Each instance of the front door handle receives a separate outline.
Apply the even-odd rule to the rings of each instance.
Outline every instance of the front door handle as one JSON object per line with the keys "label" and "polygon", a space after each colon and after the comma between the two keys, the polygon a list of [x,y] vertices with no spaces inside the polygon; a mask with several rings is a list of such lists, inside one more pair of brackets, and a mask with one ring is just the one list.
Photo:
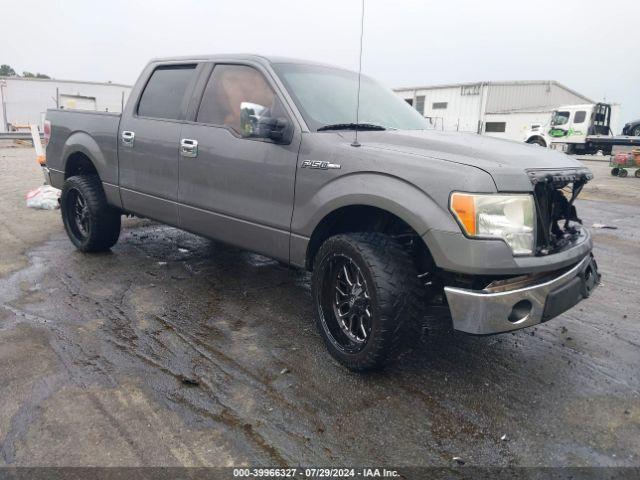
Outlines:
{"label": "front door handle", "polygon": [[181,156],[186,157],[197,157],[198,151],[198,144],[197,140],[189,139],[181,139],[180,144],[180,152]]}
{"label": "front door handle", "polygon": [[122,131],[121,136],[122,144],[125,146],[129,147],[133,147],[134,146],[134,142],[135,134],[133,131]]}

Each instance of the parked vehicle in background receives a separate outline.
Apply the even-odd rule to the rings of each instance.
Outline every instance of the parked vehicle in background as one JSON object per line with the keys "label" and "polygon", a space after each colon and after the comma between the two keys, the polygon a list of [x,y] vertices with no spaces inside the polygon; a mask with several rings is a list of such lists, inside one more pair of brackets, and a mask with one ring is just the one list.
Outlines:
{"label": "parked vehicle in background", "polygon": [[[312,295],[317,326],[329,351],[341,364],[358,371],[381,368],[394,358],[406,334],[436,311],[449,310],[454,329],[473,334],[504,333],[550,320],[590,295],[599,279],[589,231],[581,227],[573,201],[593,175],[582,164],[561,153],[472,134],[430,131],[424,118],[393,93],[366,76],[361,83],[356,73],[328,66],[286,59],[239,55],[154,60],[142,71],[122,115],[53,109],[47,111],[47,155],[45,171],[51,185],[62,189],[61,210],[65,228],[73,244],[84,253],[108,250],[118,241],[122,214],[143,216],[277,259],[312,272]],[[360,124],[353,124],[357,101],[355,90],[360,90]]]}
{"label": "parked vehicle in background", "polygon": [[634,136],[640,137],[640,119],[638,119],[630,122],[624,125],[622,132],[623,135]]}
{"label": "parked vehicle in background", "polygon": [[640,138],[631,137],[627,135],[614,136],[611,130],[612,105],[604,103],[573,105],[562,106],[552,113],[548,123],[537,125],[532,125],[531,129],[526,133],[524,141],[530,144],[535,144],[561,151],[568,154],[594,154],[601,152],[605,155],[611,155],[613,148],[617,146],[640,146]]}

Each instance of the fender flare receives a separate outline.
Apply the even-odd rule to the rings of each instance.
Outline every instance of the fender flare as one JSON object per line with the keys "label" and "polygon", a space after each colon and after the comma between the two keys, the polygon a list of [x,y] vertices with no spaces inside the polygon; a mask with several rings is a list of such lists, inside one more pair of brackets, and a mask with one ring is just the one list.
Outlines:
{"label": "fender flare", "polygon": [[[296,205],[292,223],[292,234],[308,239],[304,247],[304,254],[306,260],[311,239],[325,218],[341,208],[353,206],[370,206],[389,212],[404,221],[421,237],[425,239],[424,234],[431,229],[459,232],[459,227],[448,210],[444,209],[426,192],[406,180],[385,173],[375,172],[357,172],[341,176],[326,184],[302,205]],[[302,258],[291,259],[296,263],[302,263]],[[296,247],[296,256],[303,253]]]}
{"label": "fender flare", "polygon": [[109,169],[107,161],[99,145],[87,132],[81,131],[75,131],[66,140],[62,150],[63,166],[64,173],[67,171],[67,164],[71,156],[76,153],[82,153],[89,159],[95,168],[101,180],[112,183],[116,183],[117,179],[105,178],[110,176],[107,173]]}

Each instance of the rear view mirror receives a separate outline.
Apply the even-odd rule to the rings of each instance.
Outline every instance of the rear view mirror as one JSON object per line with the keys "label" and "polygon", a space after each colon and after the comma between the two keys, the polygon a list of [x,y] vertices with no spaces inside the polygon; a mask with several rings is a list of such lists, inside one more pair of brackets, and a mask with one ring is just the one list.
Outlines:
{"label": "rear view mirror", "polygon": [[289,123],[285,118],[279,117],[271,117],[269,109],[264,106],[250,102],[242,102],[240,116],[240,130],[243,137],[264,138],[273,140],[275,142],[286,142],[286,137],[288,137]]}

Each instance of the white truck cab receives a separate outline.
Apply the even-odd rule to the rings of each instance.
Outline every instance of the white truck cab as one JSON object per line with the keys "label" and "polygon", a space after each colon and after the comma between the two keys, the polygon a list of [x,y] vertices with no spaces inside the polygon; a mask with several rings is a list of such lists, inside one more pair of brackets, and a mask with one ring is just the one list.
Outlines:
{"label": "white truck cab", "polygon": [[532,125],[530,130],[526,133],[525,142],[555,149],[568,153],[595,153],[599,150],[603,150],[603,153],[607,153],[607,146],[601,146],[597,140],[603,137],[612,137],[611,126],[612,105],[603,103],[585,104],[561,106],[553,112],[548,122],[540,125]]}
{"label": "white truck cab", "polygon": [[600,152],[604,155],[611,155],[613,151],[628,151],[633,148],[640,146],[640,137],[627,135],[614,135],[612,125],[615,125],[619,105],[602,103],[563,106],[552,112],[548,122],[541,124],[533,124],[526,134],[524,139],[526,143],[539,145],[571,154],[591,155]]}

